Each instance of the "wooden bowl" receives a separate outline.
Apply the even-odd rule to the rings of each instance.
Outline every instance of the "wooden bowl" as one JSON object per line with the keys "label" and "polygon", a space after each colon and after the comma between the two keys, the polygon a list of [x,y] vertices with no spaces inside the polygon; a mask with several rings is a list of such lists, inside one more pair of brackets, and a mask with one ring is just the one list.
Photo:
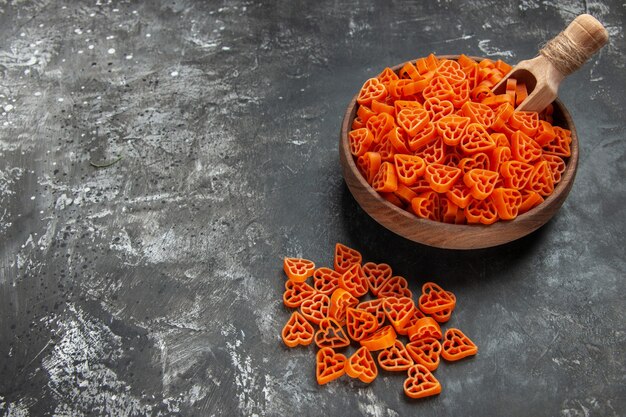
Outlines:
{"label": "wooden bowl", "polygon": [[[357,106],[355,95],[348,106],[343,119],[340,132],[339,151],[344,179],[350,191],[360,206],[376,221],[389,230],[412,241],[435,247],[449,249],[477,249],[491,247],[507,243],[527,235],[547,223],[562,205],[573,185],[578,161],[578,138],[572,118],[563,104],[557,99],[554,103],[554,124],[568,129],[572,132],[571,153],[561,180],[555,188],[554,192],[538,206],[510,221],[498,221],[490,225],[455,225],[420,218],[411,213],[392,204],[381,197],[367,182],[359,172],[349,148],[348,134],[356,114]],[[457,59],[457,55],[447,55],[438,58]],[[391,68],[397,72],[404,63]]]}

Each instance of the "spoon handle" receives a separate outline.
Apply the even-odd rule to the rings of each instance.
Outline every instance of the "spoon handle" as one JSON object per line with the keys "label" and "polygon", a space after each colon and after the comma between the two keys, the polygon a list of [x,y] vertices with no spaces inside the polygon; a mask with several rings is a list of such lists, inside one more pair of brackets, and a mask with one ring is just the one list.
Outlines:
{"label": "spoon handle", "polygon": [[588,14],[581,14],[574,19],[563,31],[550,41],[540,50],[540,54],[546,57],[552,64],[563,76],[567,76],[579,68],[608,41],[608,32],[600,22],[592,16]]}

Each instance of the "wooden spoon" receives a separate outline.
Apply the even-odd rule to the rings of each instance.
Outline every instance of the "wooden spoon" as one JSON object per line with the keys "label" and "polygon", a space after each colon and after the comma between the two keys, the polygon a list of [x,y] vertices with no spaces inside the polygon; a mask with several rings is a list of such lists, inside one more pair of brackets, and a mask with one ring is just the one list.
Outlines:
{"label": "wooden spoon", "polygon": [[507,79],[511,77],[526,84],[529,94],[527,98],[517,107],[517,111],[541,111],[556,99],[559,85],[565,77],[579,68],[597,51],[608,41],[608,33],[602,24],[589,14],[582,14],[577,17],[558,35],[546,44],[537,57],[519,62],[493,89],[494,94],[501,94],[505,92]]}

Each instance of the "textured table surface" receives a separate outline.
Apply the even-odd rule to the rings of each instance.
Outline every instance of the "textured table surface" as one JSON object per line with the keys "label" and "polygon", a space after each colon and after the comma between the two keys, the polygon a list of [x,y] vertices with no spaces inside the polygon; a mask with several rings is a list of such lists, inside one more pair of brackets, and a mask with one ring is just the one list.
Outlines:
{"label": "textured table surface", "polygon": [[[351,1],[99,1],[0,0],[0,416],[287,415],[626,416],[625,350],[626,204],[626,81],[625,4],[617,0],[552,2],[479,0],[471,2]],[[345,108],[364,80],[379,73],[383,67],[426,55],[464,53],[514,62],[534,56],[539,46],[585,10],[607,26],[611,42],[562,85],[561,98],[572,114],[580,137],[581,158],[574,188],[556,217],[536,233],[500,248],[470,252],[442,251],[411,243],[382,229],[358,207],[341,178],[337,149],[339,125]],[[291,312],[283,306],[283,256],[303,256],[329,266],[336,241],[358,248],[367,260],[389,263],[418,292],[423,281],[435,280],[458,295],[458,306],[449,325],[463,329],[481,348],[477,357],[437,369],[444,391],[436,398],[409,402],[402,393],[403,375],[384,373],[368,387],[346,377],[320,388],[314,380],[314,347],[287,349],[278,335]]]}

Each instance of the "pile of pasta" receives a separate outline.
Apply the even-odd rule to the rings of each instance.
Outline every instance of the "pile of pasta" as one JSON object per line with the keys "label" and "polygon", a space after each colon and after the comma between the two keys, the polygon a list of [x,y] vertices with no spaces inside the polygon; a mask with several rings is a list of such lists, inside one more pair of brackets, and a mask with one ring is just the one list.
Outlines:
{"label": "pile of pasta", "polygon": [[370,384],[379,374],[378,367],[389,372],[402,372],[406,374],[403,386],[405,394],[414,399],[440,394],[442,386],[434,374],[440,363],[440,357],[451,363],[477,354],[478,348],[460,329],[451,327],[443,331],[440,326],[449,320],[456,305],[456,295],[433,282],[425,282],[416,303],[406,278],[393,274],[391,267],[385,263],[363,262],[361,252],[337,242],[335,249],[333,267],[317,267],[313,261],[301,258],[284,258],[283,267],[286,277],[283,301],[286,307],[294,310],[281,332],[283,343],[290,348],[315,344],[319,349],[316,354],[316,380],[322,386],[345,375]]}

